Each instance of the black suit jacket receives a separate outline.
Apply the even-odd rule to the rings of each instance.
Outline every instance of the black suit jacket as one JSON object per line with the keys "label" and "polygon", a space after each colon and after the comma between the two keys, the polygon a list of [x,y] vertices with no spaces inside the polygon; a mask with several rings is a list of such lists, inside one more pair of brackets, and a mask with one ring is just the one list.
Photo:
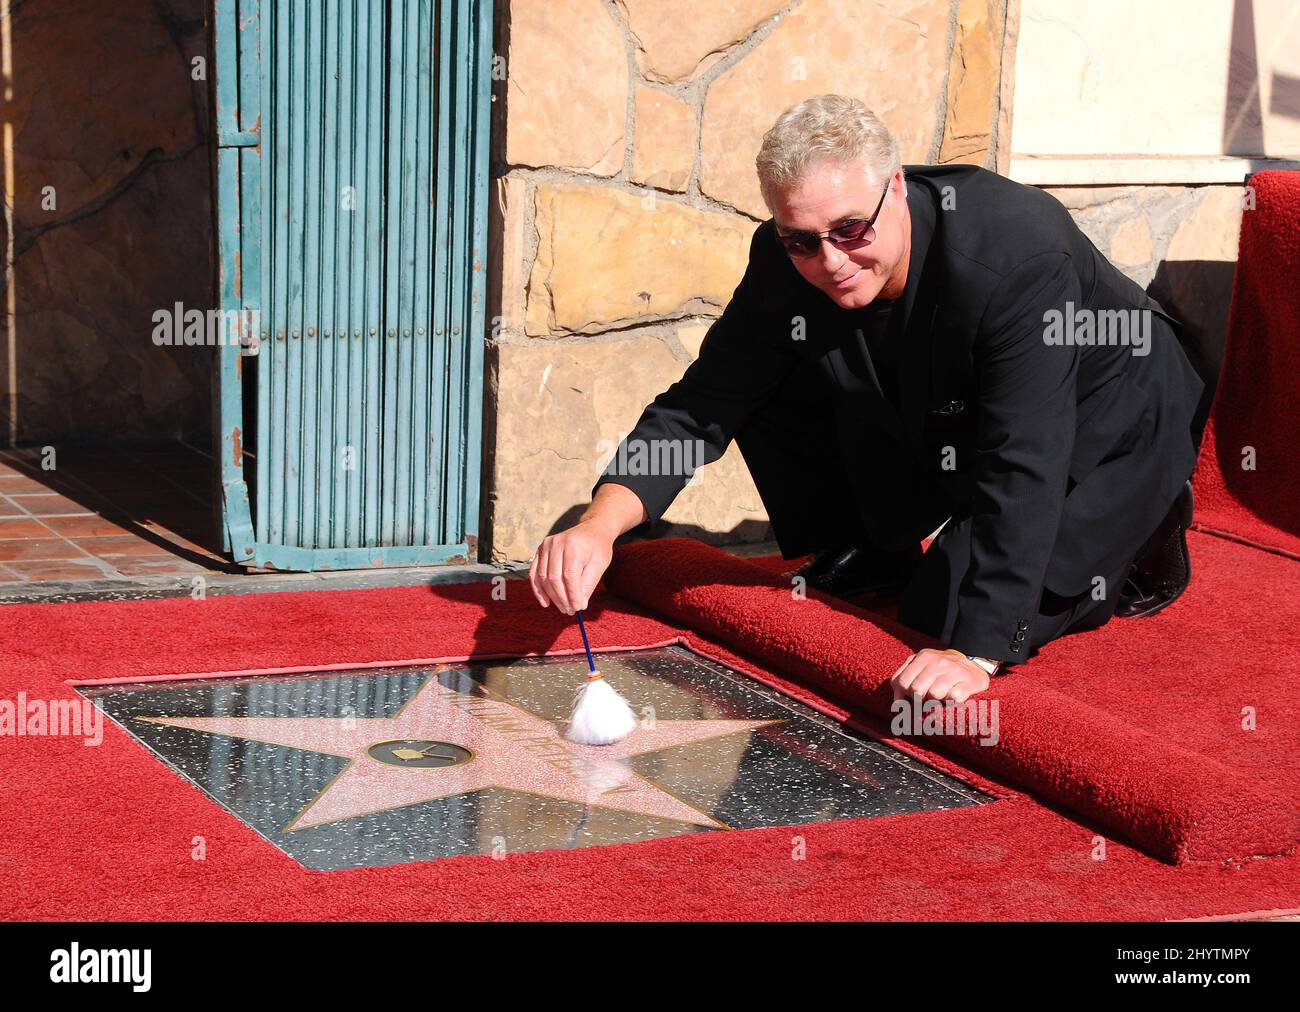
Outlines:
{"label": "black suit jacket", "polygon": [[[777,242],[771,218],[755,228],[745,274],[684,375],[650,404],[624,442],[700,440],[706,463],[721,456],[753,410],[770,398],[795,367],[811,359],[823,371],[834,400],[838,440],[865,526],[880,547],[900,547],[925,537],[946,516],[972,517],[971,564],[962,581],[951,647],[1004,661],[1022,659],[1029,651],[1008,651],[1017,629],[1036,615],[1044,586],[1066,597],[1092,590],[1094,578],[1121,572],[1168,509],[1194,465],[1193,417],[1203,386],[1176,338],[1182,325],[1104,258],[1055,197],[975,166],[905,166],[912,231],[899,368],[901,415],[883,395],[863,339],[860,312],[842,309],[801,277]],[[1086,344],[1078,326],[1070,343],[1066,329],[1082,310],[1149,310],[1147,353],[1131,344]],[[690,474],[619,474],[613,462],[593,488],[613,480],[638,494],[651,520],[660,519]],[[1051,334],[1046,322],[1052,309],[1062,314],[1063,326]],[[1108,318],[1112,340],[1119,340],[1118,316]]]}

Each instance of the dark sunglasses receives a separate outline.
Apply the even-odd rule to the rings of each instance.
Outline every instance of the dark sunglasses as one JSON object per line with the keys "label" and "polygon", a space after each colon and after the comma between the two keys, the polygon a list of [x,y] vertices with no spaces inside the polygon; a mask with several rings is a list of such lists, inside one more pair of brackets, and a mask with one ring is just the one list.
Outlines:
{"label": "dark sunglasses", "polygon": [[826,238],[838,249],[847,251],[858,249],[871,243],[875,238],[874,223],[880,213],[885,197],[889,191],[888,185],[870,218],[850,220],[825,233],[793,232],[785,235],[777,234],[776,238],[790,256],[802,258],[812,257],[820,252],[822,237]]}

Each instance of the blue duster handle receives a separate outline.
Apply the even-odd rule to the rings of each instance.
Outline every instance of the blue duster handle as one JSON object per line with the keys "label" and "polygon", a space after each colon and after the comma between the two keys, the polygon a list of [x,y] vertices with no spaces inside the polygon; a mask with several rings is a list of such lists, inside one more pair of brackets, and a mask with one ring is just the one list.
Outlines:
{"label": "blue duster handle", "polygon": [[593,673],[597,671],[593,658],[581,610],[577,610],[576,612],[589,666],[589,671]]}

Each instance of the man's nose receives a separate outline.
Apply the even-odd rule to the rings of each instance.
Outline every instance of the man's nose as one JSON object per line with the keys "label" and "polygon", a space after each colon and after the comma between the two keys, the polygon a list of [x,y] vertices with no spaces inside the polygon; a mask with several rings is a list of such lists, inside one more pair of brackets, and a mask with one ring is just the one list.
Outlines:
{"label": "man's nose", "polygon": [[821,265],[829,274],[833,275],[837,273],[844,260],[844,254],[833,245],[827,237],[822,237],[819,256]]}

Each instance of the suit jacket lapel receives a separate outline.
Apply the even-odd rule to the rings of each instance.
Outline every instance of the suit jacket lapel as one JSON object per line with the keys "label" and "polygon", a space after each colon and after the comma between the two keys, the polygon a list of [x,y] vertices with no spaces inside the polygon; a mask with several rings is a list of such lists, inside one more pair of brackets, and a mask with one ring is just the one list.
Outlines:
{"label": "suit jacket lapel", "polygon": [[[899,308],[903,321],[899,384],[902,416],[885,396],[874,367],[864,335],[850,313],[842,313],[841,339],[826,353],[825,360],[838,389],[847,402],[864,408],[879,427],[919,450],[929,401],[933,327],[937,311],[938,269],[939,255],[931,255],[936,248],[937,205],[927,183],[918,179],[909,180],[909,208],[913,227],[908,278]],[[856,446],[859,433],[845,433]]]}
{"label": "suit jacket lapel", "polygon": [[904,296],[905,329],[900,356],[900,398],[903,415],[903,431],[908,442],[919,451],[922,447],[922,437],[930,396],[934,320],[937,313],[938,269],[940,258],[937,252],[938,213],[937,204],[927,182],[914,178],[909,181],[909,189],[917,195],[915,200],[908,199],[912,219],[912,246],[910,256],[908,281]]}

